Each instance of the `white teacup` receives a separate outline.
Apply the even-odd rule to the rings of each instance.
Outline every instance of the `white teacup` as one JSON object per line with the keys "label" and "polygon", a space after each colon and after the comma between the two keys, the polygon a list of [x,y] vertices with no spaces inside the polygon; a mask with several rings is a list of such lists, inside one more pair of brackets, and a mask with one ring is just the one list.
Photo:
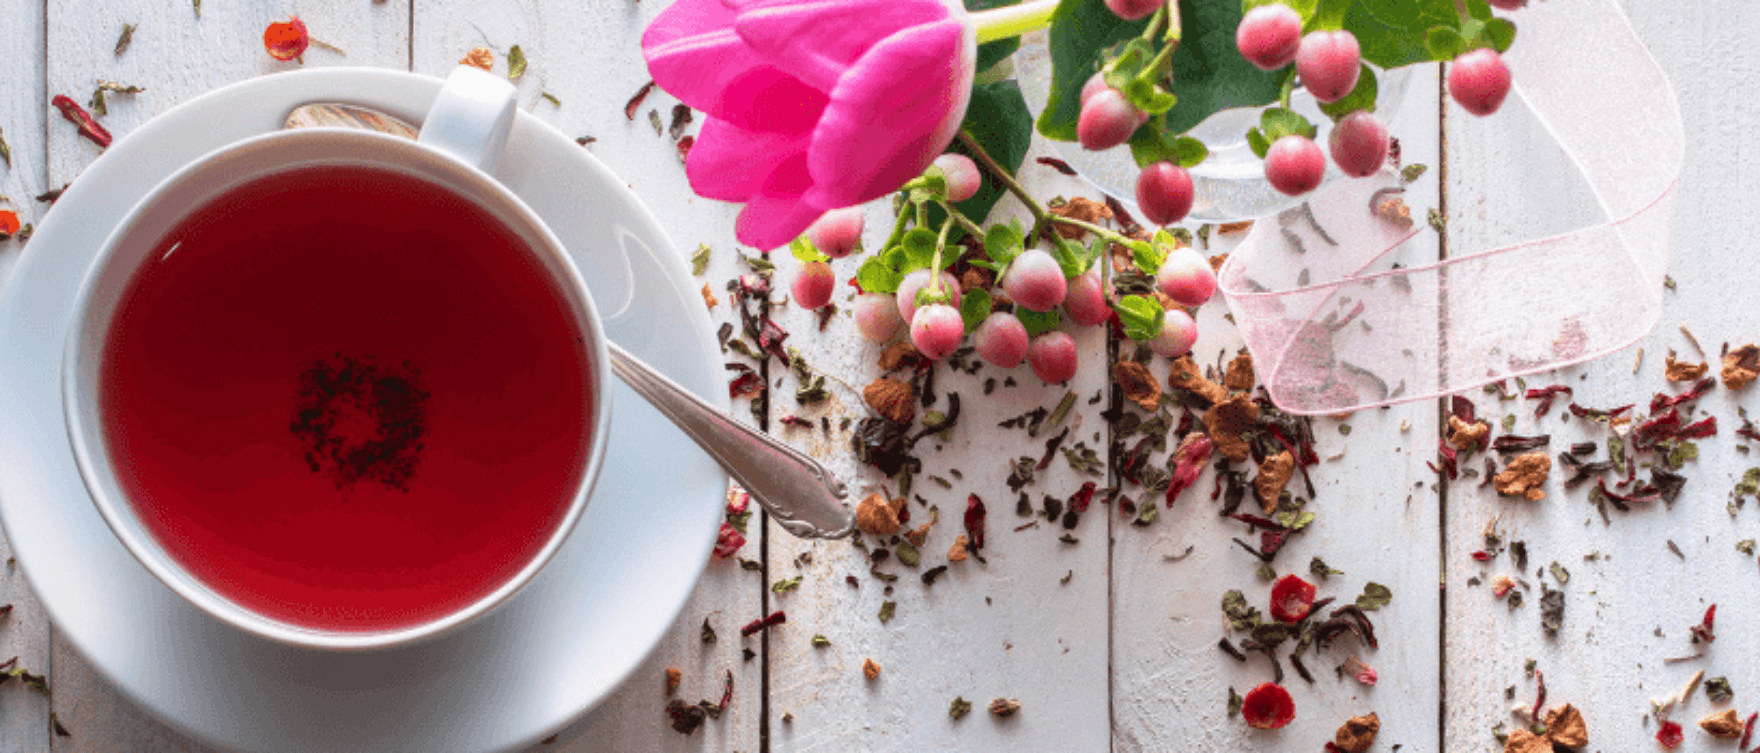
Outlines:
{"label": "white teacup", "polygon": [[[495,609],[531,580],[560,547],[581,515],[599,472],[611,416],[608,358],[599,316],[580,273],[559,240],[522,200],[490,176],[513,124],[515,90],[499,77],[462,67],[451,76],[429,112],[418,142],[361,130],[318,128],[269,133],[224,147],[189,164],[150,190],[112,232],[81,286],[65,354],[62,383],[66,418],[80,473],[101,515],[127,549],[155,576],[194,606],[237,628],[285,644],[325,650],[365,650],[403,645],[451,631]],[[555,497],[555,512],[509,555],[476,592],[408,621],[386,620],[371,624],[288,618],[269,609],[247,605],[230,578],[198,575],[186,543],[168,542],[165,522],[148,523],[139,496],[151,496],[132,457],[119,455],[106,416],[106,352],[132,284],[144,266],[169,259],[176,245],[154,257],[155,249],[183,222],[233,191],[276,175],[326,168],[365,170],[437,189],[491,217],[530,256],[527,260],[559,302],[584,361],[585,415],[565,414],[560,420],[577,424],[585,446],[563,474],[569,481]],[[415,566],[393,574],[419,583],[423,573]],[[306,512],[296,509],[275,514],[294,521]],[[380,498],[395,499],[398,489],[376,491]],[[254,533],[273,536],[274,520]],[[343,480],[337,482],[338,494],[352,493]],[[307,449],[314,474],[321,467]],[[419,442],[408,452],[425,451]],[[241,506],[258,500],[238,498]]]}

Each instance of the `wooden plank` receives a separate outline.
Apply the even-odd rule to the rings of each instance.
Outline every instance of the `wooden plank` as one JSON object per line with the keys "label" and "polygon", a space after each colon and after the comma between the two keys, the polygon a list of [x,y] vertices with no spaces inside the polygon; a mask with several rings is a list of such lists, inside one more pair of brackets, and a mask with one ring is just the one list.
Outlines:
{"label": "wooden plank", "polygon": [[[9,20],[0,26],[0,70],[8,71],[9,84],[0,88],[0,133],[10,149],[10,164],[0,163],[0,208],[15,211],[23,223],[36,223],[43,207],[32,199],[46,188],[45,145],[46,102],[42,101],[44,74],[43,24],[44,4],[25,0],[0,1],[0,16]],[[0,661],[17,655],[20,663],[42,673],[50,670],[50,631],[47,617],[28,584],[25,573],[13,563],[10,543],[0,534],[0,604],[12,606],[9,615],[0,618]],[[49,745],[49,700],[13,682],[0,699],[0,747],[9,750],[46,750]],[[17,238],[0,243],[0,291],[4,288],[24,245]]]}
{"label": "wooden plank", "polygon": [[[918,566],[903,566],[895,555],[873,569],[898,576],[891,585],[870,574],[870,555],[847,542],[806,542],[772,526],[768,577],[773,581],[801,577],[799,590],[770,597],[770,608],[787,610],[789,623],[771,632],[771,740],[774,750],[1000,749],[1020,745],[1049,750],[1102,750],[1107,745],[1107,538],[1113,521],[1097,501],[1073,528],[1016,514],[1017,496],[1005,483],[1015,458],[1043,456],[1047,441],[1068,427],[1064,448],[1080,443],[1105,460],[1105,335],[1099,328],[1068,327],[1081,353],[1078,375],[1066,385],[1044,385],[1025,364],[1005,371],[986,364],[970,375],[941,364],[934,368],[934,404],[916,406],[919,419],[930,410],[947,412],[954,393],[961,397],[960,419],[944,440],[930,437],[915,447],[924,467],[911,483],[909,529],[934,519]],[[898,494],[899,482],[856,463],[849,448],[855,420],[872,415],[859,392],[882,372],[875,362],[882,346],[864,341],[855,330],[847,285],[865,255],[832,263],[840,281],[833,300],[840,310],[819,335],[814,313],[789,305],[780,320],[811,369],[835,378],[825,405],[796,405],[797,378],[772,374],[774,416],[795,414],[819,426],[828,417],[831,430],[777,427],[772,431],[824,461],[851,485],[853,501],[878,490]],[[1060,454],[1022,490],[1037,510],[1047,495],[1066,501],[1087,480],[1106,486],[1105,476],[1078,474]],[[976,494],[987,507],[985,562],[949,562],[948,553],[962,527],[969,494]],[[1074,401],[1063,424],[1031,436],[1022,428],[999,428],[998,423],[1038,408],[1052,411],[1067,393]],[[1081,193],[1083,185],[1030,162],[1021,174],[1039,199]],[[868,205],[864,243],[875,253],[894,224],[888,201]],[[774,252],[779,300],[800,264],[785,249]],[[993,718],[984,707],[996,698],[1017,699],[1022,709],[1013,718]],[[992,213],[992,220],[1032,219],[1012,196]],[[956,696],[972,703],[971,717],[952,720],[948,712]],[[890,537],[865,536],[868,551],[896,548]],[[921,581],[926,569],[946,565],[950,569],[930,586]],[[868,658],[883,667],[878,680],[868,681],[861,670]],[[887,601],[897,606],[890,622],[877,617]],[[830,646],[814,648],[813,636],[825,635]],[[994,393],[986,397],[984,385],[993,379]]]}
{"label": "wooden plank", "polygon": [[[49,5],[47,21],[47,87],[49,95],[66,94],[85,105],[100,80],[143,87],[145,93],[109,96],[109,115],[100,119],[118,139],[159,113],[211,89],[259,75],[297,68],[299,63],[274,61],[263,49],[261,35],[268,23],[285,19],[286,7],[270,3],[207,3],[198,14],[193,3],[155,3],[142,0],[107,0],[101,3]],[[53,645],[54,711],[74,735],[51,740],[56,750],[186,750],[200,747],[180,733],[150,718],[111,688],[99,673],[63,640]],[[353,65],[404,68],[408,65],[409,9],[406,4],[343,2],[339,0],[319,0],[301,5],[300,14],[313,36],[347,51],[346,55],[313,46],[304,56],[305,66]],[[48,123],[48,184],[58,186],[73,180],[101,151],[57,117]],[[113,52],[124,24],[137,24],[129,49],[119,56]],[[38,111],[47,109],[47,103],[32,103]]]}
{"label": "wooden plank", "polygon": [[[1698,402],[1696,416],[1716,416],[1718,436],[1698,442],[1699,456],[1680,472],[1690,480],[1673,506],[1645,505],[1603,521],[1587,500],[1589,484],[1566,490],[1555,466],[1542,502],[1513,501],[1467,483],[1450,485],[1447,521],[1447,750],[1485,749],[1494,726],[1517,727],[1510,706],[1533,703],[1538,683],[1523,668],[1530,658],[1544,675],[1549,706],[1573,702],[1585,715],[1592,747],[1604,750],[1650,750],[1659,723],[1649,716],[1652,699],[1672,694],[1696,672],[1727,677],[1736,690],[1734,705],[1744,716],[1753,710],[1760,640],[1737,618],[1760,610],[1755,557],[1737,551],[1735,542],[1760,537],[1760,521],[1751,502],[1732,517],[1726,509],[1733,484],[1760,459],[1737,450],[1738,407],[1754,407],[1753,388],[1732,392],[1720,386]],[[1760,105],[1729,93],[1747,85],[1760,53],[1744,42],[1760,29],[1760,10],[1744,3],[1721,0],[1686,7],[1626,3],[1635,28],[1674,82],[1688,135],[1686,169],[1681,177],[1669,269],[1677,288],[1664,294],[1664,313],[1656,330],[1638,344],[1644,352],[1634,374],[1635,347],[1581,367],[1527,379],[1530,386],[1559,382],[1574,388],[1574,401],[1599,408],[1638,402],[1642,413],[1652,393],[1680,391],[1663,379],[1664,354],[1671,348],[1689,361],[1702,358],[1678,327],[1685,323],[1710,352],[1714,375],[1719,344],[1753,342],[1758,334],[1750,302],[1759,277],[1748,260],[1746,206],[1760,198],[1760,190],[1748,176],[1753,154],[1739,133],[1760,111]],[[1467,250],[1516,241],[1563,229],[1551,218],[1576,198],[1555,176],[1568,169],[1548,148],[1549,138],[1516,107],[1485,119],[1472,119],[1451,105],[1447,120],[1451,249]],[[1501,403],[1490,395],[1470,395],[1495,424],[1504,414],[1516,415],[1515,434],[1551,433],[1554,455],[1573,442],[1593,441],[1602,446],[1591,459],[1606,460],[1604,426],[1577,419],[1564,423],[1558,409],[1536,421],[1532,401]],[[1513,609],[1489,593],[1489,581],[1499,575],[1519,575],[1509,552],[1483,564],[1468,556],[1484,546],[1483,531],[1494,518],[1504,540],[1526,543],[1525,606]],[[1694,722],[1725,707],[1700,694],[1671,717],[1685,727],[1688,747],[1714,745]],[[1672,664],[1664,660],[1695,654],[1688,631],[1712,602],[1718,604],[1718,639],[1701,658]],[[1557,638],[1544,635],[1536,603],[1542,582],[1565,593],[1566,613]],[[1568,583],[1540,573],[1555,561],[1570,572]]]}
{"label": "wooden plank", "polygon": [[[650,109],[667,119],[676,100],[658,90],[651,92],[634,122],[624,117],[623,106],[649,79],[634,40],[665,4],[490,2],[451,1],[423,3],[415,15],[414,69],[442,77],[474,46],[487,46],[496,52],[495,73],[508,73],[508,52],[517,44],[529,63],[518,80],[521,107],[573,137],[591,135],[598,140],[586,147],[631,185],[670,235],[675,252],[689,256],[704,242],[714,248],[708,268],[699,278],[721,302],[710,309],[715,322],[738,321],[723,283],[743,270],[732,249],[732,223],[737,207],[696,198],[690,191],[672,138],[654,132],[646,115]],[[556,742],[534,750],[590,751],[758,750],[762,691],[762,658],[743,659],[738,627],[759,615],[762,587],[760,574],[741,570],[736,560],[712,560],[673,630],[626,685],[591,714],[558,734]],[[734,672],[736,691],[728,711],[688,738],[669,727],[662,675],[668,666],[682,670],[679,698],[718,700],[726,670]],[[758,558],[761,523],[754,515],[740,557]],[[707,618],[719,636],[713,645],[701,641],[701,625]],[[743,419],[750,418],[747,401],[737,400],[733,412]]]}
{"label": "wooden plank", "polygon": [[[1218,607],[1225,591],[1237,589],[1261,612],[1268,610],[1270,583],[1254,575],[1261,562],[1229,540],[1235,537],[1257,544],[1254,530],[1216,516],[1214,465],[1151,527],[1121,527],[1113,553],[1113,739],[1115,751],[1164,750],[1172,748],[1314,750],[1323,746],[1346,719],[1374,711],[1383,725],[1377,748],[1436,749],[1438,702],[1438,516],[1431,472],[1424,466],[1436,432],[1435,403],[1423,401],[1313,421],[1320,463],[1309,470],[1317,492],[1306,507],[1317,515],[1310,529],[1291,538],[1273,561],[1277,575],[1295,574],[1318,585],[1318,595],[1349,603],[1372,581],[1388,586],[1394,594],[1391,605],[1371,614],[1382,645],[1376,651],[1346,638],[1324,653],[1309,652],[1302,658],[1317,682],[1302,682],[1288,662],[1289,643],[1278,652],[1297,711],[1295,722],[1278,732],[1259,732],[1227,714],[1228,687],[1242,693],[1274,677],[1265,657],[1254,654],[1242,665],[1216,648],[1223,636],[1238,644],[1245,634],[1232,632]],[[1430,168],[1403,196],[1417,218],[1437,202],[1436,70],[1414,67],[1406,98],[1389,128],[1401,144],[1405,164],[1424,163]],[[1198,364],[1214,368],[1235,356],[1241,343],[1220,296],[1199,312],[1200,339],[1193,355]],[[1426,229],[1392,259],[1408,266],[1435,260],[1438,236]],[[1370,689],[1333,670],[1353,653],[1379,671],[1379,685]],[[1213,234],[1208,254],[1227,252],[1243,234]],[[1309,569],[1315,556],[1345,574],[1318,579]],[[1260,512],[1251,492],[1241,512]],[[1166,362],[1158,357],[1153,373],[1165,380]],[[1288,490],[1305,498],[1299,476]],[[1164,453],[1151,457],[1151,464],[1164,464]]]}

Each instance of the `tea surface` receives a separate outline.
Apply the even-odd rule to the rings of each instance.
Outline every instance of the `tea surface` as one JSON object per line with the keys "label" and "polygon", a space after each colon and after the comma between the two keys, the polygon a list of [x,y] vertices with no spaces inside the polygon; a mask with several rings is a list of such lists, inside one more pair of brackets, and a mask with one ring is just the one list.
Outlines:
{"label": "tea surface", "polygon": [[365,168],[309,168],[257,180],[212,201],[178,224],[129,282],[104,348],[99,380],[105,440],[123,488],[153,535],[185,568],[215,591],[249,609],[287,623],[330,630],[384,630],[431,620],[489,594],[525,566],[557,530],[588,458],[591,411],[585,341],[566,301],[520,239],[494,217],[448,191],[409,177]]}

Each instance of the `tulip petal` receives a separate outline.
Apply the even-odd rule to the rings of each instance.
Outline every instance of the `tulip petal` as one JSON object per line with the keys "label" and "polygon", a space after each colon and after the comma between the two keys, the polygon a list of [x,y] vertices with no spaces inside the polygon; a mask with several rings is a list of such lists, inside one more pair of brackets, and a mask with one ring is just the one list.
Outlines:
{"label": "tulip petal", "polygon": [[814,132],[807,160],[815,186],[805,198],[814,206],[839,207],[863,203],[884,196],[923,171],[947,147],[958,127],[969,101],[976,45],[966,24],[951,18],[899,31],[873,46],[840,79]]}
{"label": "tulip petal", "polygon": [[721,201],[744,202],[759,193],[771,172],[763,167],[805,155],[810,139],[810,132],[783,133],[750,131],[712,116],[705,121],[687,158],[686,171],[692,190],[700,196]]}
{"label": "tulip petal", "polygon": [[825,210],[802,201],[802,196],[812,187],[806,157],[802,154],[784,161],[766,177],[761,187],[738,216],[735,229],[737,239],[742,243],[767,251],[787,244],[806,230]]}
{"label": "tulip petal", "polygon": [[810,130],[825,108],[827,95],[768,63],[747,45],[732,28],[737,14],[718,0],[679,0],[654,20],[643,34],[642,51],[656,84],[689,106],[752,131],[782,132]]}
{"label": "tulip petal", "polygon": [[757,54],[821,91],[831,91],[845,71],[878,42],[901,30],[950,18],[948,8],[939,0],[817,0],[746,9],[739,13],[734,26],[740,36]]}

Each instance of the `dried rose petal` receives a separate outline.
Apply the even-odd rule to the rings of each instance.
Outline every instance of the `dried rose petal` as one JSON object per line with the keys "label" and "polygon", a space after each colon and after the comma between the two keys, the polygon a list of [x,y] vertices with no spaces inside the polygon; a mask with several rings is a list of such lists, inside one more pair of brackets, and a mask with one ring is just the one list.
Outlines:
{"label": "dried rose petal", "polygon": [[1284,688],[1273,683],[1264,683],[1250,690],[1244,697],[1241,709],[1242,716],[1248,725],[1256,729],[1280,729],[1295,719],[1295,709],[1292,697]]}
{"label": "dried rose petal", "polygon": [[1682,727],[1678,723],[1671,721],[1664,721],[1655,737],[1664,749],[1672,750],[1680,745],[1684,738]]}
{"label": "dried rose petal", "polygon": [[272,23],[265,29],[263,40],[268,54],[280,61],[294,60],[304,54],[309,44],[309,35],[303,22],[296,16],[291,16],[289,21]]}
{"label": "dried rose petal", "polygon": [[748,509],[751,497],[749,493],[737,483],[730,483],[726,498],[726,511],[728,515],[737,515],[745,513]]}
{"label": "dried rose petal", "polygon": [[1713,604],[1708,607],[1700,624],[1689,628],[1695,641],[1709,643],[1715,641],[1714,626],[1717,605]]}
{"label": "dried rose petal", "polygon": [[746,541],[745,536],[724,520],[721,524],[716,544],[713,551],[715,556],[723,559],[733,556]]}
{"label": "dried rose petal", "polygon": [[56,95],[52,100],[52,105],[58,109],[66,120],[76,125],[79,134],[103,148],[107,148],[112,142],[112,135],[101,125],[82,107],[66,95]]}
{"label": "dried rose petal", "polygon": [[1360,683],[1367,686],[1374,686],[1378,680],[1378,673],[1355,655],[1350,655],[1343,664],[1344,671],[1350,674]]}
{"label": "dried rose petal", "polygon": [[1272,590],[1270,608],[1273,617],[1282,622],[1292,624],[1299,622],[1308,615],[1316,596],[1316,586],[1295,575],[1287,575],[1276,582]]}
{"label": "dried rose petal", "polygon": [[969,494],[968,499],[968,508],[965,513],[963,522],[966,529],[970,544],[970,549],[975,552],[982,549],[985,543],[984,528],[986,517],[986,508],[981,499],[975,494]]}
{"label": "dried rose petal", "polygon": [[1175,466],[1166,496],[1166,502],[1170,506],[1181,493],[1195,482],[1212,456],[1215,447],[1214,443],[1207,435],[1200,433],[1187,434],[1175,451]]}

